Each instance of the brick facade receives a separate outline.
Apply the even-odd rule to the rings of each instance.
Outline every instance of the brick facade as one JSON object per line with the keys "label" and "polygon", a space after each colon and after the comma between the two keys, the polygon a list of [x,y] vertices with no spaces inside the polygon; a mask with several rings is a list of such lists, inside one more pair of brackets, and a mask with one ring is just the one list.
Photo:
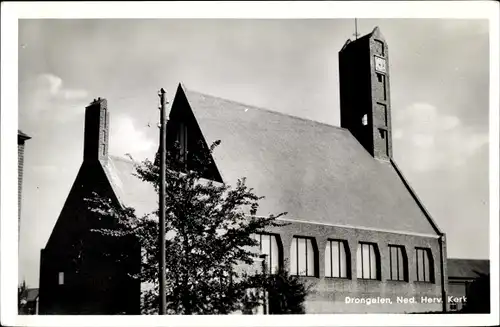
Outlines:
{"label": "brick facade", "polygon": [[[306,282],[315,284],[313,293],[308,297],[305,305],[307,313],[366,313],[370,312],[385,313],[401,313],[435,311],[441,311],[443,305],[437,302],[433,303],[421,303],[421,297],[436,298],[442,299],[442,274],[440,266],[441,256],[438,237],[430,235],[419,235],[355,228],[342,227],[331,225],[296,222],[284,219],[288,226],[274,227],[267,231],[278,234],[281,241],[284,261],[289,259],[292,240],[294,236],[302,236],[313,237],[317,246],[316,265],[318,269],[316,277],[302,277]],[[350,254],[348,278],[337,278],[325,277],[325,254],[326,244],[328,239],[346,240]],[[380,258],[380,280],[366,280],[357,278],[357,263],[356,257],[358,242],[369,242],[377,245]],[[389,244],[404,246],[408,259],[408,281],[395,281],[389,280]],[[430,249],[433,260],[434,274],[432,282],[420,282],[416,280],[416,266],[415,247],[421,247]],[[355,298],[390,298],[393,304],[366,304],[346,303],[346,297]],[[415,298],[415,303],[397,303],[397,297],[405,299]]]}

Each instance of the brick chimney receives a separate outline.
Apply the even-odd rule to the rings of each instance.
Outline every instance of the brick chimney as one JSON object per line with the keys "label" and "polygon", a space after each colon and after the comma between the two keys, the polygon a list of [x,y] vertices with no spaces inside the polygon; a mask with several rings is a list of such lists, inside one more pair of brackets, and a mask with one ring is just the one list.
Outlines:
{"label": "brick chimney", "polygon": [[108,146],[109,124],[109,114],[107,110],[107,100],[99,98],[91,102],[89,106],[86,107],[85,118],[84,143],[84,162],[98,161],[106,162],[108,158]]}
{"label": "brick chimney", "polygon": [[24,163],[24,151],[25,141],[32,138],[27,135],[18,129],[18,136],[17,140],[18,144],[18,221],[19,225],[18,230],[19,232],[20,226],[21,209],[22,197],[22,185],[23,181]]}

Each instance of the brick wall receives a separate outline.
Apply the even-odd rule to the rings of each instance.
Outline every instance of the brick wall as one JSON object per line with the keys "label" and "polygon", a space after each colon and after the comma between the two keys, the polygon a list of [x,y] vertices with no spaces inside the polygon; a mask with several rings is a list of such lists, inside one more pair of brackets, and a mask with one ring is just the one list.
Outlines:
{"label": "brick wall", "polygon": [[22,193],[22,189],[24,170],[24,155],[25,141],[30,139],[30,137],[18,130],[17,144],[18,142],[18,232],[20,232],[21,216]]}
{"label": "brick wall", "polygon": [[109,114],[107,110],[107,100],[99,98],[86,107],[85,116],[84,141],[84,160],[100,160],[105,163],[108,157],[109,126]]}
{"label": "brick wall", "polygon": [[[388,160],[392,155],[392,141],[391,118],[390,91],[389,58],[387,49],[387,45],[384,41],[380,40],[380,35],[376,31],[369,43],[370,50],[371,78],[372,111],[373,117],[373,155],[377,158]],[[386,74],[375,71],[375,55],[382,57],[386,60]]]}
{"label": "brick wall", "polygon": [[[367,312],[396,313],[403,313],[433,311],[442,311],[442,304],[438,302],[432,303],[423,303],[421,297],[441,299],[441,288],[440,253],[438,238],[361,229],[293,222],[286,226],[270,228],[269,232],[279,234],[283,247],[283,256],[285,260],[290,258],[290,249],[293,236],[306,236],[313,237],[317,245],[318,253],[317,257],[318,277],[301,277],[305,282],[314,284],[314,292],[308,296],[305,306],[307,313],[363,313]],[[350,279],[343,279],[325,277],[325,250],[328,239],[338,239],[347,241],[351,259]],[[377,244],[380,256],[381,280],[365,280],[357,279],[357,264],[356,259],[357,247],[359,241],[366,242],[372,242]],[[409,281],[395,281],[389,280],[390,269],[388,244],[395,244],[404,246],[408,259]],[[434,263],[434,281],[430,283],[416,281],[416,268],[415,247],[425,247],[431,250]],[[347,298],[357,299],[382,298],[388,298],[393,303],[377,303],[373,304],[359,303],[348,303]],[[403,300],[409,303],[398,303],[398,297]],[[415,303],[410,302],[414,296]]]}
{"label": "brick wall", "polygon": [[23,180],[24,162],[24,147],[25,145],[23,140],[22,143],[18,143],[18,219],[20,222],[21,206],[21,200],[22,184]]}

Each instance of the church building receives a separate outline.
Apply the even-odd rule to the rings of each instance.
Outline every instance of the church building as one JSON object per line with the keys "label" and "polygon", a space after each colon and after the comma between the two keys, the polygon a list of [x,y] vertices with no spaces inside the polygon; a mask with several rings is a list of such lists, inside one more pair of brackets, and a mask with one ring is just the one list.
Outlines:
{"label": "church building", "polygon": [[[179,140],[184,152],[195,151],[199,140],[208,146],[219,139],[222,143],[214,151],[213,180],[233,185],[240,177],[246,177],[247,184],[259,196],[265,197],[260,203],[258,214],[262,216],[284,212],[289,214],[279,218],[289,224],[270,228],[265,234],[257,236],[267,260],[270,274],[287,261],[291,273],[315,284],[314,290],[305,302],[306,313],[400,313],[442,311],[447,309],[446,239],[394,161],[392,143],[389,58],[388,46],[379,29],[375,28],[372,33],[353,41],[347,41],[339,54],[341,127],[334,126],[267,110],[192,91],[180,84],[172,103],[168,128],[168,141]],[[140,284],[120,274],[120,269],[97,259],[83,270],[74,271],[74,262],[79,260],[78,241],[89,235],[88,230],[103,223],[85,208],[83,198],[94,191],[106,194],[122,205],[135,208],[138,214],[154,211],[157,207],[157,195],[152,187],[133,176],[134,164],[133,160],[108,155],[109,110],[105,99],[97,99],[86,108],[83,163],[46,246],[41,252],[40,295],[40,313],[139,313]],[[130,264],[136,268],[141,251],[131,242],[120,246],[130,254]]]}

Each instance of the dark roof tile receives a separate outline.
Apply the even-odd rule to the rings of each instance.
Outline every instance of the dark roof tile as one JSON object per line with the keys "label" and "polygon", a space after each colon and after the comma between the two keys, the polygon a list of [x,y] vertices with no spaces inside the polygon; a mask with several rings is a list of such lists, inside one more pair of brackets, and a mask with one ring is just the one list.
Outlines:
{"label": "dark roof tile", "polygon": [[31,288],[26,290],[24,294],[26,296],[26,300],[29,302],[33,301],[37,299],[39,293],[39,289],[37,288]]}
{"label": "dark roof tile", "polygon": [[480,276],[476,272],[487,274],[489,274],[489,260],[471,259],[464,259],[448,258],[447,261],[448,274],[448,278],[476,278]]}

